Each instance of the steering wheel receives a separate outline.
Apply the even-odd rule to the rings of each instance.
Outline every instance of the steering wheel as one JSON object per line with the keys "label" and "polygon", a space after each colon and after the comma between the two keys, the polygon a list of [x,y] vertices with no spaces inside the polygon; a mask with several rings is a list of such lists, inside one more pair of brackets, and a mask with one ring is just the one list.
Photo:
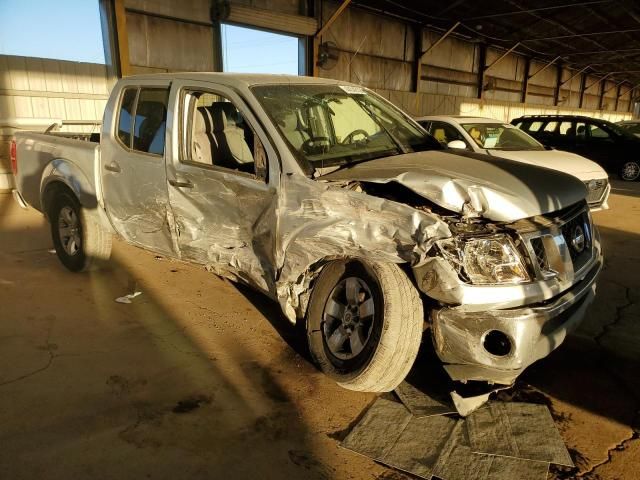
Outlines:
{"label": "steering wheel", "polygon": [[356,129],[347,135],[341,143],[344,144],[349,144],[354,143],[353,140],[356,135],[363,135],[364,137],[362,141],[364,141],[368,140],[369,136],[369,135],[365,130],[361,129]]}
{"label": "steering wheel", "polygon": [[301,148],[305,153],[309,153],[314,154],[327,152],[331,144],[330,138],[325,136],[315,136],[317,137],[312,137],[304,141]]}

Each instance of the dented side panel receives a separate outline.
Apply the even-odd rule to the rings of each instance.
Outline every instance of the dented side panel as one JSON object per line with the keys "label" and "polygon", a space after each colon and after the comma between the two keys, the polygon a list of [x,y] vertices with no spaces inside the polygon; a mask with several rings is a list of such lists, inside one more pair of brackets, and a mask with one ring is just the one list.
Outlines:
{"label": "dented side panel", "polygon": [[297,304],[299,295],[305,292],[317,266],[324,261],[337,258],[364,258],[387,262],[417,264],[424,261],[436,240],[449,237],[451,233],[446,223],[435,214],[419,211],[406,205],[347,189],[342,186],[318,182],[298,175],[284,178],[281,185],[278,210],[279,231],[277,237],[278,299],[289,319],[294,320],[296,315],[303,315],[304,305]]}

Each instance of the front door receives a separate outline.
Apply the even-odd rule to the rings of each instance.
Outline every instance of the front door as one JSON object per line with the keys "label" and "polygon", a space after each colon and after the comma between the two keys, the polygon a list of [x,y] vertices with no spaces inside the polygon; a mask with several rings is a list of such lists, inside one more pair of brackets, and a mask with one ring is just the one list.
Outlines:
{"label": "front door", "polygon": [[173,137],[172,158],[168,165],[169,199],[175,220],[178,248],[183,259],[207,265],[220,274],[239,278],[271,294],[275,294],[274,243],[276,224],[276,189],[279,179],[275,154],[255,117],[236,93],[221,86],[201,86],[193,82],[175,82],[171,94],[171,103],[180,105],[177,122],[181,126]]}
{"label": "front door", "polygon": [[156,252],[174,255],[173,230],[168,216],[169,206],[166,179],[165,150],[165,137],[169,88],[168,82],[164,84],[140,86],[136,85],[126,86],[122,90],[111,128],[104,129],[115,132],[113,136],[103,138],[101,142],[101,156],[100,169],[105,207],[115,230],[129,242]]}

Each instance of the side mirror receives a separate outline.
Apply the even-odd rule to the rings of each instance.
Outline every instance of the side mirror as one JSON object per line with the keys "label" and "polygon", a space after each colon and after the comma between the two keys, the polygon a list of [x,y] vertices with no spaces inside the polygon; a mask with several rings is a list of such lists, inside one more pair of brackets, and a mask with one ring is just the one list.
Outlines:
{"label": "side mirror", "polygon": [[447,143],[447,147],[453,149],[466,149],[467,147],[464,141],[460,140],[453,140]]}

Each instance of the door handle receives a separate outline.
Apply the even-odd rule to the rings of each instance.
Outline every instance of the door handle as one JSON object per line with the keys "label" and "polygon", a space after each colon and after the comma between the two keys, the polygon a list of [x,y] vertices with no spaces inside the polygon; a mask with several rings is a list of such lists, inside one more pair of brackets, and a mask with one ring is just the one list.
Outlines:
{"label": "door handle", "polygon": [[121,169],[118,163],[114,161],[113,161],[109,164],[104,165],[105,170],[112,171],[110,172],[120,173],[121,171]]}
{"label": "door handle", "polygon": [[187,180],[169,179],[169,184],[175,187],[180,188],[192,188],[195,186],[194,185],[191,181]]}

